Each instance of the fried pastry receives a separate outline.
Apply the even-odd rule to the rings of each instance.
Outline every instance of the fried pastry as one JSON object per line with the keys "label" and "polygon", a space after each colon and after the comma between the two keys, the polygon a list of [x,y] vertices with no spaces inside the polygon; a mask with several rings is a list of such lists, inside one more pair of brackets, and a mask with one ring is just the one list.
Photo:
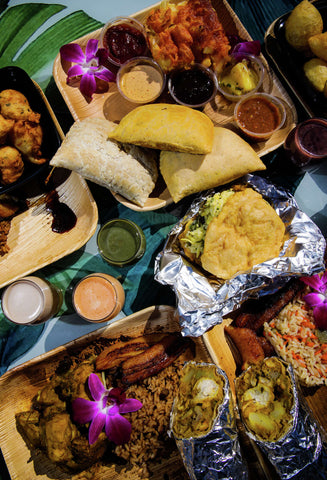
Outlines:
{"label": "fried pastry", "polygon": [[172,104],[158,103],[156,104],[143,105],[136,108],[126,115],[122,119],[117,127],[108,133],[108,137],[119,142],[124,142],[155,149],[203,154],[210,153],[213,147],[214,127],[212,122],[206,114],[188,107]]}
{"label": "fried pastry", "polygon": [[0,145],[5,143],[8,135],[14,125],[14,120],[10,119],[7,119],[0,114]]}
{"label": "fried pastry", "polygon": [[187,153],[163,151],[160,154],[160,170],[164,179],[171,196],[176,203],[186,196],[222,185],[226,184],[248,173],[266,169],[265,165],[250,145],[238,135],[230,130],[222,127],[214,127],[214,139],[212,152],[206,155],[198,155]]}

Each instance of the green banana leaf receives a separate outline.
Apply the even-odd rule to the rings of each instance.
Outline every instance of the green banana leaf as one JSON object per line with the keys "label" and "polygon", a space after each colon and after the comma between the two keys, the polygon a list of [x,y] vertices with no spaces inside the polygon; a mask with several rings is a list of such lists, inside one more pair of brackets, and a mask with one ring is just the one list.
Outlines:
{"label": "green banana leaf", "polygon": [[[0,8],[3,12],[0,17],[0,67],[15,65],[23,69],[45,90],[51,78],[52,66],[61,46],[72,41],[101,27],[102,23],[90,17],[84,11],[77,11],[56,21],[56,15],[64,10],[65,6],[58,4],[26,3],[3,10],[8,2],[1,2]],[[54,23],[47,28],[44,27],[45,22],[51,22],[51,18]]]}

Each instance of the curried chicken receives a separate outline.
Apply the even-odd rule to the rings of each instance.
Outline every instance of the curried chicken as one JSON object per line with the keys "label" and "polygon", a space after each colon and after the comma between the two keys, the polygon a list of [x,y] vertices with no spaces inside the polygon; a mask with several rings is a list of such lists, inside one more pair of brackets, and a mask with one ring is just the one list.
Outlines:
{"label": "curried chicken", "polygon": [[58,465],[62,470],[70,472],[77,472],[89,467],[103,456],[108,447],[108,439],[103,431],[94,445],[90,445],[83,429],[79,429],[72,421],[68,410],[71,400],[80,396],[89,399],[85,389],[85,382],[94,368],[90,361],[84,361],[75,368],[61,375],[54,376],[50,382],[41,389],[33,402],[33,409],[16,415],[17,428],[30,448],[37,448],[45,452],[50,461]]}
{"label": "curried chicken", "polygon": [[41,147],[43,136],[43,132],[40,124],[35,123],[28,121],[18,120],[14,125],[9,134],[10,140],[12,145],[18,149],[26,158],[29,162],[36,164],[42,164],[46,162],[46,159],[42,157]]}
{"label": "curried chicken", "polygon": [[16,121],[21,120],[25,120],[37,123],[39,123],[40,118],[40,114],[32,110],[27,99],[21,92],[11,89],[7,89],[0,92],[0,105],[1,113],[4,117],[8,119],[12,119]]}

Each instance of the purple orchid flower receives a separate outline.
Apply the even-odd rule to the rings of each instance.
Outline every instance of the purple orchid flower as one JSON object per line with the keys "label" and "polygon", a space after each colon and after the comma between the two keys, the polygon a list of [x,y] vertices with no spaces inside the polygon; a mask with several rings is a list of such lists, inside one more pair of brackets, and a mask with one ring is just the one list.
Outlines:
{"label": "purple orchid flower", "polygon": [[60,54],[62,59],[76,64],[69,68],[67,75],[67,82],[73,77],[81,76],[80,85],[80,90],[82,94],[88,97],[92,97],[96,90],[96,77],[107,82],[115,81],[115,75],[103,65],[108,57],[108,51],[104,48],[98,48],[98,40],[94,39],[90,39],[87,43],[85,51],[85,55],[79,44],[72,43],[64,45],[60,48]]}
{"label": "purple orchid flower", "polygon": [[254,56],[258,56],[259,55],[261,50],[261,46],[260,41],[254,40],[256,41],[251,41],[241,42],[237,43],[232,49],[231,55],[238,61],[240,61],[250,54]]}
{"label": "purple orchid flower", "polygon": [[327,269],[321,277],[317,274],[310,277],[302,277],[301,280],[306,284],[316,291],[309,293],[303,297],[305,301],[309,306],[313,308],[313,314],[315,323],[319,329],[323,330],[327,330]]}
{"label": "purple orchid flower", "polygon": [[94,401],[81,398],[77,398],[72,402],[73,412],[73,420],[81,424],[91,422],[89,430],[89,444],[91,445],[95,443],[104,427],[108,439],[119,445],[129,441],[131,433],[131,425],[129,421],[121,415],[127,413],[139,410],[143,405],[138,399],[127,399],[125,393],[119,388],[106,389],[99,378],[96,374],[91,373],[88,379],[88,386],[91,394]]}

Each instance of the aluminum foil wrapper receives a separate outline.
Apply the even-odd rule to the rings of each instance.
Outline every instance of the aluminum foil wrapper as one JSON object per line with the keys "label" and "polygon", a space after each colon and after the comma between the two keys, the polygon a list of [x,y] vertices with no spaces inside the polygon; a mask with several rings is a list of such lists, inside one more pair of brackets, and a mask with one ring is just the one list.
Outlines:
{"label": "aluminum foil wrapper", "polygon": [[285,224],[286,230],[286,240],[278,257],[255,266],[252,270],[235,276],[227,281],[219,281],[210,274],[206,275],[184,258],[179,248],[178,237],[184,227],[185,222],[194,216],[207,198],[215,193],[229,187],[207,191],[195,200],[184,217],[173,227],[168,236],[163,249],[156,257],[154,271],[154,277],[159,283],[170,286],[176,294],[182,334],[188,336],[200,336],[213,326],[220,323],[224,316],[238,308],[246,300],[275,292],[294,276],[313,275],[324,270],[324,256],[326,245],[326,241],[317,225],[303,212],[299,208],[293,196],[285,190],[275,186],[259,176],[248,175],[234,183],[251,186],[265,197],[272,205]]}
{"label": "aluminum foil wrapper", "polygon": [[[234,407],[231,394],[229,382],[225,372],[216,366],[215,366],[217,373],[225,378],[224,394],[224,398],[219,410],[212,429],[208,434],[202,437],[183,439],[175,438],[176,443],[187,471],[191,480],[248,480],[248,474],[247,466],[242,459],[235,420]],[[171,415],[169,436],[173,436],[172,429],[172,413]],[[200,365],[211,365],[213,364],[200,363]]]}
{"label": "aluminum foil wrapper", "polygon": [[280,476],[282,480],[286,480],[293,477],[317,460],[322,450],[322,441],[318,426],[306,408],[303,402],[298,395],[298,389],[293,370],[291,365],[279,359],[286,367],[292,381],[292,392],[295,400],[291,413],[294,420],[292,429],[276,442],[265,442],[258,440],[256,436],[245,427],[246,433],[258,446],[266,455]]}

